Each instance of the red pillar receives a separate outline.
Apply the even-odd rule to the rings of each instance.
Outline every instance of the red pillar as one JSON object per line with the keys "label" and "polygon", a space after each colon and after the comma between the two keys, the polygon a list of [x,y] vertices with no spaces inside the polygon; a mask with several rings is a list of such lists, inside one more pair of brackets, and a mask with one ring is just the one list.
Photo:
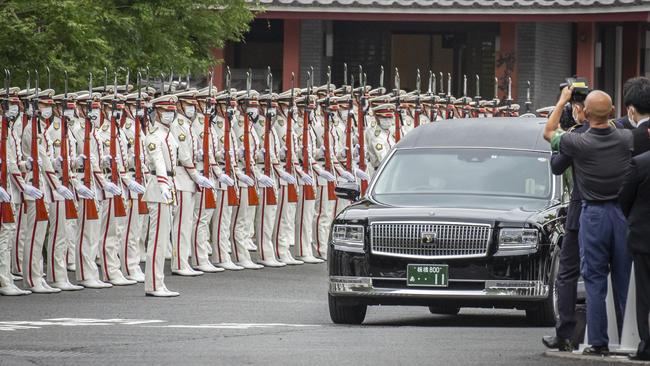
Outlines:
{"label": "red pillar", "polygon": [[595,22],[585,22],[577,24],[576,70],[576,76],[587,78],[593,87],[595,75]]}
{"label": "red pillar", "polygon": [[506,98],[508,89],[508,76],[512,81],[512,99],[517,100],[517,64],[516,41],[516,23],[512,22],[502,22],[500,25],[500,48],[495,53],[495,75],[499,81],[499,88],[498,95],[500,99]]}
{"label": "red pillar", "polygon": [[218,62],[214,68],[213,81],[213,85],[215,85],[218,90],[222,90],[224,87],[224,75],[225,65],[224,52],[223,48],[216,48],[212,50],[213,56]]}
{"label": "red pillar", "polygon": [[284,91],[291,87],[291,73],[295,72],[296,80],[300,80],[300,20],[294,19],[284,19],[283,62],[282,87]]}
{"label": "red pillar", "polygon": [[635,77],[640,75],[640,61],[641,39],[641,32],[639,23],[624,23],[623,28],[623,52],[624,56],[622,62],[622,81],[624,82],[630,78]]}

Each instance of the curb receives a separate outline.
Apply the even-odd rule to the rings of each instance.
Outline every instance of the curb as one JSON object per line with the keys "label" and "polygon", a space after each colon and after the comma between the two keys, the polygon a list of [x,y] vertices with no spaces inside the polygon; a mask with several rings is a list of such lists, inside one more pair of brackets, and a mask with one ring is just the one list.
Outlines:
{"label": "curb", "polygon": [[567,359],[584,361],[597,362],[607,363],[614,364],[622,364],[645,365],[650,365],[650,361],[635,361],[631,360],[625,355],[612,354],[612,355],[604,357],[588,356],[583,355],[578,353],[568,352],[562,352],[555,350],[547,350],[544,354],[545,357],[549,357]]}

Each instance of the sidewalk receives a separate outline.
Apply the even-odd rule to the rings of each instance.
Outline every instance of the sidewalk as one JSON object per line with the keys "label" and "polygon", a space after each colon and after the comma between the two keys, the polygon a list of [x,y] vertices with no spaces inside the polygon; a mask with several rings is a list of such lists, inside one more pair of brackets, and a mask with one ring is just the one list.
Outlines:
{"label": "sidewalk", "polygon": [[628,359],[627,355],[619,355],[613,354],[606,357],[584,356],[585,355],[569,352],[560,352],[556,350],[549,350],[544,353],[544,356],[549,357],[568,359],[575,360],[595,362],[601,362],[605,364],[627,364],[646,365],[650,365],[650,361],[633,361]]}

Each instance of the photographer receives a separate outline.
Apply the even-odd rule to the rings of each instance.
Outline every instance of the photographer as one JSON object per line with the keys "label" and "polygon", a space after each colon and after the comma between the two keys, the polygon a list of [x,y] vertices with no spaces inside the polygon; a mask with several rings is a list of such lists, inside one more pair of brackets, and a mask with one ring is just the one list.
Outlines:
{"label": "photographer", "polygon": [[[571,339],[576,325],[575,308],[577,297],[577,285],[580,273],[580,258],[578,238],[579,226],[579,219],[581,210],[582,198],[579,187],[576,182],[576,176],[572,168],[573,161],[570,156],[554,151],[551,160],[552,174],[561,175],[566,172],[565,179],[571,179],[565,183],[572,187],[570,200],[566,216],[565,232],[561,245],[559,257],[559,266],[555,284],[558,300],[559,321],[556,325],[556,336],[545,336],[542,341],[546,347],[564,352],[571,352],[575,349]],[[584,101],[589,90],[578,92],[574,90],[570,103],[563,106],[559,124],[567,133],[584,133],[589,127],[584,114]]]}
{"label": "photographer", "polygon": [[[572,158],[576,181],[582,195],[582,208],[578,238],[581,251],[581,270],[585,283],[587,294],[587,318],[589,347],[584,350],[585,355],[604,355],[609,353],[607,327],[607,315],[605,301],[607,294],[608,275],[611,269],[614,289],[628,289],[631,261],[626,242],[627,223],[618,203],[618,190],[629,167],[632,147],[632,137],[629,131],[615,128],[609,125],[608,118],[613,109],[611,98],[606,93],[596,90],[589,93],[585,100],[585,116],[589,123],[589,129],[582,134],[566,133],[558,129],[562,109],[571,99],[576,85],[569,85],[563,89],[559,100],[545,127],[544,138],[551,143],[551,147]],[[616,312],[622,314],[625,307],[627,291],[615,291]]]}

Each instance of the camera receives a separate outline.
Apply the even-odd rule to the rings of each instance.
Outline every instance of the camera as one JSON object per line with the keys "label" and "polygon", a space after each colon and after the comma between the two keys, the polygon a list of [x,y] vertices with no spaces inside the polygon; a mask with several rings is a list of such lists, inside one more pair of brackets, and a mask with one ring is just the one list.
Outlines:
{"label": "camera", "polygon": [[578,77],[566,78],[565,83],[560,84],[560,90],[561,90],[568,86],[572,86],[573,88],[571,99],[571,103],[576,102],[580,103],[584,102],[587,96],[591,91],[588,86],[588,81],[586,78]]}

